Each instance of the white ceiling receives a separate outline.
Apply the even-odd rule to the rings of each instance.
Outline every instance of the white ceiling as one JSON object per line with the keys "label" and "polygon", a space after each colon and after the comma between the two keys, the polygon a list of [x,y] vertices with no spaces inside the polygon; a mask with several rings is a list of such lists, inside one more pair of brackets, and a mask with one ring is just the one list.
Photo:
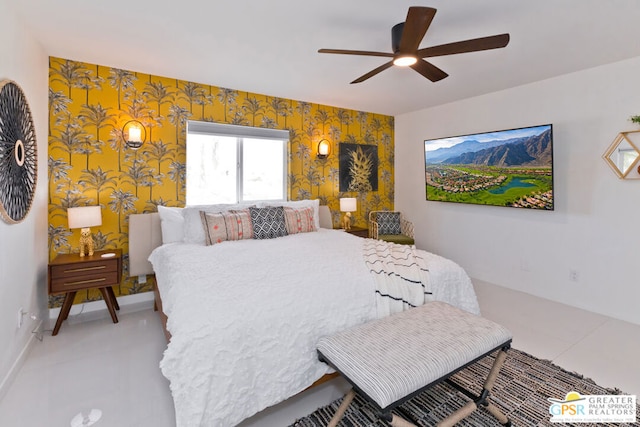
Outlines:
{"label": "white ceiling", "polygon": [[[365,111],[395,115],[528,83],[640,55],[640,2],[636,0],[433,0],[429,1],[383,0],[252,0],[108,0],[13,0],[19,14],[49,55],[239,90]],[[319,48],[391,51],[390,27],[405,20],[408,6],[434,6],[438,11],[421,45],[425,47],[507,32],[511,35],[510,45],[503,49],[434,58],[430,61],[451,75],[440,82],[432,83],[411,69],[393,67],[362,83],[353,86],[349,82],[385,62],[385,58],[319,54]]]}

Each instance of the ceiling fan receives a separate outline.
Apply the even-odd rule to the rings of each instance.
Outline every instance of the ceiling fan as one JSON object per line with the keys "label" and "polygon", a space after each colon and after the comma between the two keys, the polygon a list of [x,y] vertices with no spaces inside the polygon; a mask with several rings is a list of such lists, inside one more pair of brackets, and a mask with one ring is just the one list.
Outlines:
{"label": "ceiling fan", "polygon": [[497,35],[466,40],[419,49],[418,48],[436,13],[436,9],[427,7],[410,7],[405,21],[394,26],[391,31],[392,35],[392,45],[393,53],[369,51],[330,49],[319,49],[318,53],[325,53],[370,56],[387,57],[392,59],[358,78],[350,83],[360,83],[389,68],[393,65],[410,67],[433,82],[445,79],[449,75],[439,68],[423,59],[433,57],[493,49],[505,47],[509,42],[510,37],[508,33]]}

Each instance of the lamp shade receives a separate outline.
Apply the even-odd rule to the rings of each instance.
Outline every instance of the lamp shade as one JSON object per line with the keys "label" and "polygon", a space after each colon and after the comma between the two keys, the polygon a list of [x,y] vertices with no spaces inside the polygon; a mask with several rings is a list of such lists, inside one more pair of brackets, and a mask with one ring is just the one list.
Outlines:
{"label": "lamp shade", "polygon": [[317,154],[318,158],[325,159],[327,158],[330,153],[330,145],[329,143],[325,138],[318,143]]}
{"label": "lamp shade", "polygon": [[87,206],[83,207],[76,207],[68,208],[67,212],[68,214],[68,225],[70,229],[83,228],[88,228],[102,225],[101,210],[101,206]]}
{"label": "lamp shade", "polygon": [[126,147],[136,150],[140,148],[144,143],[146,139],[146,129],[142,123],[137,120],[129,120],[123,127],[123,137]]}
{"label": "lamp shade", "polygon": [[355,212],[357,209],[357,199],[355,198],[340,198],[340,211],[345,212]]}

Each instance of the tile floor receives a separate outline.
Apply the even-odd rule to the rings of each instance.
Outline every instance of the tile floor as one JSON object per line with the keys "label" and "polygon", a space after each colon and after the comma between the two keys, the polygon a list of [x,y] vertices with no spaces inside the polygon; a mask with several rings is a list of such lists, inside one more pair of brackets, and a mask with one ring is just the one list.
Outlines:
{"label": "tile floor", "polygon": [[[87,413],[93,408],[102,410],[102,417],[96,426],[139,427],[171,427],[175,425],[173,407],[168,385],[158,367],[165,343],[158,316],[147,305],[122,309],[119,324],[112,324],[106,312],[82,314],[70,317],[55,338],[46,333],[43,342],[36,342],[21,370],[0,404],[0,426],[32,427],[53,426],[70,426],[72,418],[80,412]],[[513,346],[541,358],[549,359],[566,369],[582,373],[604,386],[619,388],[627,393],[640,396],[640,370],[636,369],[640,356],[640,326],[602,316],[479,281],[474,281],[483,315],[510,328],[514,335]],[[241,427],[270,426],[287,426],[295,419],[340,396],[347,386],[339,380],[312,390],[265,411],[242,423]]]}

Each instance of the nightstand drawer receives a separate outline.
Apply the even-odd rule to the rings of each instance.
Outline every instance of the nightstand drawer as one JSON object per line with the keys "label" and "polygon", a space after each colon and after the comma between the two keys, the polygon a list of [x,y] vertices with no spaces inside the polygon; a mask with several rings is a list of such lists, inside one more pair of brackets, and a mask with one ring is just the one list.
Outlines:
{"label": "nightstand drawer", "polygon": [[71,264],[55,265],[51,266],[51,271],[52,279],[69,278],[80,276],[93,275],[103,275],[112,272],[117,272],[118,268],[118,259],[113,259],[111,260],[102,260]]}
{"label": "nightstand drawer", "polygon": [[80,290],[90,288],[100,288],[113,285],[118,284],[118,271],[113,271],[111,272],[95,273],[87,275],[80,275],[65,277],[52,277],[51,282],[51,293],[55,293],[68,292],[76,290]]}

